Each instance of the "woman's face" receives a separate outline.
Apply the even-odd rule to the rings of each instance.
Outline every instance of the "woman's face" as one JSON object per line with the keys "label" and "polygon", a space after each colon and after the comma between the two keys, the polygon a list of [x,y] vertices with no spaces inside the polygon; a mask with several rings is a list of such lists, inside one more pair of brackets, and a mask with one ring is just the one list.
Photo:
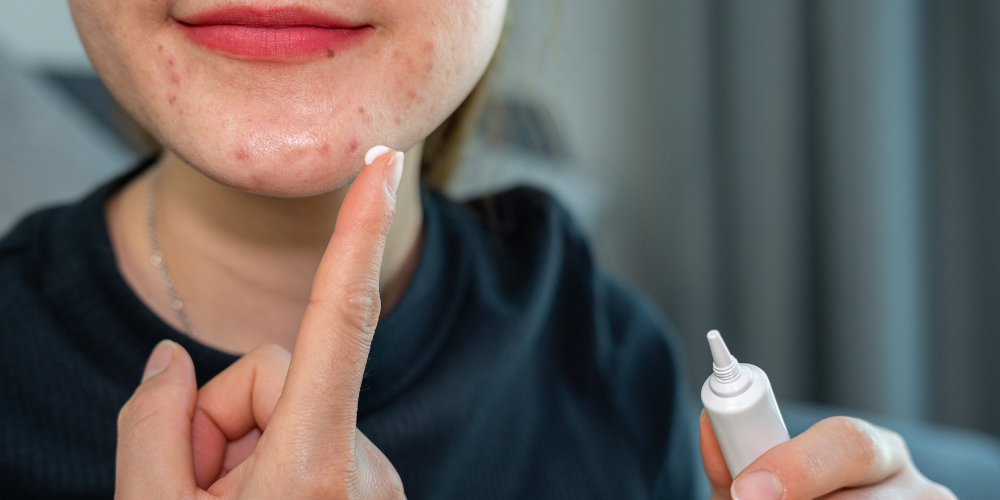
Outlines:
{"label": "woman's face", "polygon": [[463,101],[483,73],[497,45],[505,14],[506,0],[69,0],[79,34],[98,73],[121,103],[170,150],[209,177],[239,189],[282,196],[300,196],[324,192],[349,182],[361,167],[365,151],[378,143],[403,151],[422,141]]}

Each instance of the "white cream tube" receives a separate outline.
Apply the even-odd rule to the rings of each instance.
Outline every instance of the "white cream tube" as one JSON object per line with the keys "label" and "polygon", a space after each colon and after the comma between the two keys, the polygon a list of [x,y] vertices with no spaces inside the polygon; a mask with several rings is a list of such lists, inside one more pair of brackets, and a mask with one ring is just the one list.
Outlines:
{"label": "white cream tube", "polygon": [[736,475],[765,452],[776,445],[790,439],[766,374],[756,366],[739,362],[730,354],[718,330],[713,330],[707,334],[713,357],[713,374],[705,381],[701,393],[702,402],[710,419],[732,477]]}

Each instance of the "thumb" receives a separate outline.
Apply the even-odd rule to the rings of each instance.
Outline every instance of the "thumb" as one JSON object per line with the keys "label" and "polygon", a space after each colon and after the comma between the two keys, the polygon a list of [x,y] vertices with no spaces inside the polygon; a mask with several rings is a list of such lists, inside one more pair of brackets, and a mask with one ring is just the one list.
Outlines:
{"label": "thumb", "polygon": [[120,411],[118,422],[118,442],[116,464],[116,499],[142,498],[178,498],[187,497],[196,490],[191,445],[191,423],[197,398],[197,391],[193,364],[185,349],[173,342],[165,340],[156,345],[147,363],[142,382],[131,398]]}

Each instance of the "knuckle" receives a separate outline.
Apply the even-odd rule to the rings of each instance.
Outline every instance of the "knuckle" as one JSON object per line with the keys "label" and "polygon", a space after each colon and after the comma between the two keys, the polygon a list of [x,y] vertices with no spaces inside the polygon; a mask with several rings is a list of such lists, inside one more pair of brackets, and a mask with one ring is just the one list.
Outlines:
{"label": "knuckle", "polygon": [[120,430],[141,429],[145,423],[149,421],[158,413],[158,409],[153,400],[140,393],[132,397],[121,409],[118,416],[118,426]]}
{"label": "knuckle", "polygon": [[867,470],[871,470],[882,463],[886,459],[883,448],[873,426],[864,420],[851,417],[838,416],[829,418],[824,421],[835,428],[840,439],[850,447],[854,459],[864,465]]}
{"label": "knuckle", "polygon": [[373,335],[379,317],[381,304],[377,278],[357,285],[350,290],[345,291],[339,303],[339,315],[350,328],[367,335]]}

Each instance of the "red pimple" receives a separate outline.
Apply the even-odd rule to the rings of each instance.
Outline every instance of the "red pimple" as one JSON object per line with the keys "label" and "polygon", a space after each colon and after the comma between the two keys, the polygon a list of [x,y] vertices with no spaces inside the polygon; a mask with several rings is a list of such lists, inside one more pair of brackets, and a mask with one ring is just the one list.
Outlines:
{"label": "red pimple", "polygon": [[171,56],[168,60],[168,65],[172,67],[175,65],[175,59],[172,57]]}
{"label": "red pimple", "polygon": [[176,73],[171,73],[170,80],[173,84],[178,84],[180,80],[180,76]]}
{"label": "red pimple", "polygon": [[236,151],[235,150],[234,156],[237,160],[241,161],[245,161],[249,158],[249,154],[247,152],[244,148],[241,148]]}
{"label": "red pimple", "polygon": [[327,143],[325,143],[321,146],[320,151],[322,153],[328,153],[330,149],[330,145]]}
{"label": "red pimple", "polygon": [[360,146],[360,142],[359,139],[355,138],[350,141],[349,146],[350,152],[354,152],[358,150]]}
{"label": "red pimple", "polygon": [[176,96],[171,94],[172,95],[168,95],[168,101],[170,105],[172,105],[174,104],[176,100]]}
{"label": "red pimple", "polygon": [[402,117],[400,116],[396,116],[394,121],[395,121],[396,124],[401,124],[402,120]]}
{"label": "red pimple", "polygon": [[432,41],[427,41],[424,46],[426,51],[429,52],[433,52],[435,49],[435,43]]}

